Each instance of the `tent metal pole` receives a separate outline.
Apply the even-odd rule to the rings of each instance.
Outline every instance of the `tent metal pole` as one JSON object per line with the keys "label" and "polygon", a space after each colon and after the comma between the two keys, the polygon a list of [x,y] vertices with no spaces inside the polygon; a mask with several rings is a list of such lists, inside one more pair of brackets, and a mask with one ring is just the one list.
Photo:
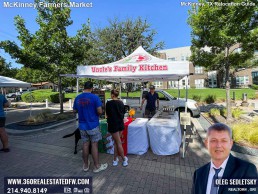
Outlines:
{"label": "tent metal pole", "polygon": [[142,98],[143,91],[144,89],[142,85],[142,81],[141,83],[141,90],[140,97],[139,106],[141,106]]}
{"label": "tent metal pole", "polygon": [[185,107],[185,113],[187,113],[187,106],[188,92],[188,74],[186,77],[186,93],[185,100],[186,98]]}
{"label": "tent metal pole", "polygon": [[79,90],[79,79],[80,78],[76,77],[76,92],[78,96]]}
{"label": "tent metal pole", "polygon": [[32,94],[30,89],[30,116],[31,118],[32,108]]}
{"label": "tent metal pole", "polygon": [[122,95],[121,86],[122,88],[121,77],[120,79],[120,85],[119,83],[120,87],[120,99],[122,99]]}
{"label": "tent metal pole", "polygon": [[[76,91],[77,95],[75,96],[78,96],[79,92],[79,77],[76,77]],[[79,120],[78,113],[76,113],[76,114],[76,126],[79,127],[79,123],[78,118]]]}
{"label": "tent metal pole", "polygon": [[[6,99],[6,89],[2,88],[1,87],[2,93]],[[5,114],[7,115],[8,106],[5,110]]]}
{"label": "tent metal pole", "polygon": [[[184,159],[185,155],[185,149],[186,145],[185,147],[186,141],[186,125],[184,125],[184,129],[183,140],[183,156],[182,156]],[[187,113],[187,105],[188,91],[188,74],[186,77],[186,93],[185,100],[186,98],[185,105],[185,113]]]}
{"label": "tent metal pole", "polygon": [[[179,102],[180,94],[179,81],[180,79],[178,77],[178,105],[179,107]],[[180,117],[180,113],[178,109],[178,114]]]}

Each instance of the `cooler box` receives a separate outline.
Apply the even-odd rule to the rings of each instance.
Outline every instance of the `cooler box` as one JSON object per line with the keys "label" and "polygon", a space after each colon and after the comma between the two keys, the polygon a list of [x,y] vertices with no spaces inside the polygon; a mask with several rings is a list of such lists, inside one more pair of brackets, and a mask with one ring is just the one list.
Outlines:
{"label": "cooler box", "polygon": [[105,119],[101,120],[100,121],[100,128],[102,136],[102,141],[101,139],[98,143],[98,151],[101,153],[106,153],[106,141],[107,143],[106,137],[108,132],[107,129],[107,120]]}
{"label": "cooler box", "polygon": [[132,121],[132,118],[127,118],[126,120],[125,118],[124,125],[124,130],[122,131],[121,138],[122,144],[124,151],[124,155],[126,156],[128,152],[128,139],[127,141],[128,133],[128,127],[131,122],[132,124],[133,119]]}

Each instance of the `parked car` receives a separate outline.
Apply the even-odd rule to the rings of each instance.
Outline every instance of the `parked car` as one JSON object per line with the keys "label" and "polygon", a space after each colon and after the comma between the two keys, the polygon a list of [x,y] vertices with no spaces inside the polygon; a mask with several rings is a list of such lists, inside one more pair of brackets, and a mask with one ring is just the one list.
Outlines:
{"label": "parked car", "polygon": [[5,96],[8,98],[16,98],[17,94],[16,96],[16,93],[10,93]]}
{"label": "parked car", "polygon": [[68,93],[73,93],[75,91],[73,89],[67,88],[63,90],[65,91],[63,92]]}
{"label": "parked car", "polygon": [[[182,112],[186,111],[185,110],[185,99],[183,98],[179,98],[179,99],[170,95],[170,94],[165,91],[160,89],[156,89],[155,92],[157,92],[159,96],[159,104],[160,108],[168,106],[169,107],[174,107],[174,110]],[[187,102],[187,111],[190,112],[191,116],[194,117],[199,117],[200,115],[200,109],[196,101],[192,100],[193,99],[188,99]],[[139,99],[130,99],[130,103],[129,104],[127,103],[130,107],[139,107],[141,102],[140,101]],[[141,94],[143,98],[144,98],[148,91],[149,90],[143,90]],[[143,107],[143,112],[145,111],[146,101],[145,104]]]}
{"label": "parked car", "polygon": [[21,99],[21,93],[19,92],[15,92],[17,93],[10,93],[6,95],[6,97],[13,100],[20,101]]}

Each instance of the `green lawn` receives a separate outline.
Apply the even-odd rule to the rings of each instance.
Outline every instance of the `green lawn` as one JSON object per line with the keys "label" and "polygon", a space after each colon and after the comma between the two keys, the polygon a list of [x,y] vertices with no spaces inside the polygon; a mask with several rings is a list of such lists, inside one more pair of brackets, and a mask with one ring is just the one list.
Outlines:
{"label": "green lawn", "polygon": [[[218,101],[224,101],[226,98],[226,93],[225,89],[211,88],[207,88],[209,89],[189,89],[188,92],[188,96],[191,100],[192,99],[194,95],[201,96],[201,101],[204,101],[204,98],[209,95],[216,95]],[[235,92],[236,96],[236,100],[241,100],[242,98],[242,93],[247,93],[248,100],[249,99],[254,99],[255,97],[255,90],[251,89],[232,89],[230,90],[231,96],[232,99],[233,95],[233,91]],[[178,93],[178,90],[176,89],[168,89],[170,90],[165,90],[173,96],[177,97]],[[140,97],[140,91],[136,91],[138,92],[133,92],[129,93],[129,97]],[[68,93],[64,95],[67,98],[74,98],[76,97],[76,93]],[[180,92],[180,97],[183,98],[185,97],[185,93],[186,91],[185,89],[181,89]],[[110,98],[110,92],[106,92],[105,96],[107,97],[105,98]],[[127,96],[125,92],[122,92],[122,97],[126,97]]]}

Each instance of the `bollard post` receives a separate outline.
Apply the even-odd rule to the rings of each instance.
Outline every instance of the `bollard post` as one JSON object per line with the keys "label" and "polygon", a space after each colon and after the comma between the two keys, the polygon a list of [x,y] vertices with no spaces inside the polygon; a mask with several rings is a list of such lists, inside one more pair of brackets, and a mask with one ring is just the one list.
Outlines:
{"label": "bollard post", "polygon": [[48,108],[48,99],[46,99],[46,108]]}
{"label": "bollard post", "polygon": [[69,109],[72,110],[72,99],[69,99]]}
{"label": "bollard post", "polygon": [[236,97],[235,99],[235,91],[233,91],[233,96],[232,100],[235,101]]}
{"label": "bollard post", "polygon": [[242,96],[242,100],[246,102],[247,100],[247,93],[243,93]]}

